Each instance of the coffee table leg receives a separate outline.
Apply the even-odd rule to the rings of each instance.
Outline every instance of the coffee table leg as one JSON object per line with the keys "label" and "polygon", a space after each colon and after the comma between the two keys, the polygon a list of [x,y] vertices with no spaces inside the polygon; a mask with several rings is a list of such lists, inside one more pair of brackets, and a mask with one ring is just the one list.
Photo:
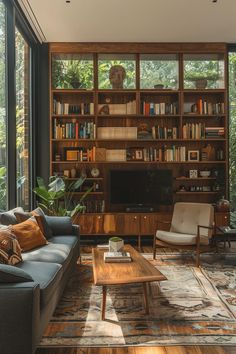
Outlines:
{"label": "coffee table leg", "polygon": [[101,315],[101,319],[103,320],[105,319],[106,303],[106,296],[107,288],[108,287],[104,286],[102,288],[102,304]]}
{"label": "coffee table leg", "polygon": [[147,283],[143,283],[144,298],[145,306],[146,314],[149,314],[149,307],[148,298]]}

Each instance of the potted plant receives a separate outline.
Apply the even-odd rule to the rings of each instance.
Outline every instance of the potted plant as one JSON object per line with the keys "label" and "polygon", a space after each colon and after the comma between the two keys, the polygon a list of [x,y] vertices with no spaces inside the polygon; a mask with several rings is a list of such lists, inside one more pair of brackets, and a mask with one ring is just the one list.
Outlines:
{"label": "potted plant", "polygon": [[219,79],[219,74],[216,72],[206,72],[204,73],[196,72],[185,73],[185,80],[190,81],[195,81],[195,85],[197,89],[204,89],[207,87],[208,81],[215,81]]}
{"label": "potted plant", "polygon": [[47,186],[44,181],[42,177],[37,177],[37,182],[38,186],[32,190],[38,196],[40,201],[38,204],[47,214],[57,216],[68,216],[72,217],[76,214],[84,211],[85,207],[82,203],[83,201],[92,190],[93,186],[87,189],[85,193],[80,197],[79,201],[75,203],[73,200],[73,193],[77,191],[81,187],[84,182],[86,178],[85,177],[81,177],[77,180],[68,184],[65,177],[51,176],[49,179],[49,183]]}
{"label": "potted plant", "polygon": [[70,61],[69,61],[66,73],[66,79],[67,83],[73,87],[75,89],[79,89],[81,86],[80,76],[80,72],[79,68],[78,61],[72,60]]}

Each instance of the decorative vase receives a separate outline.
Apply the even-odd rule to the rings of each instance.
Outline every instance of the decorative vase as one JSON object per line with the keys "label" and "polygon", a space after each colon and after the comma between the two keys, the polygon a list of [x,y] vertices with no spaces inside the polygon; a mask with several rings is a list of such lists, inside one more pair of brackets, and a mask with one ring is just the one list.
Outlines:
{"label": "decorative vase", "polygon": [[199,89],[205,89],[207,85],[207,79],[197,79],[195,83],[196,88]]}
{"label": "decorative vase", "polygon": [[217,211],[222,212],[229,212],[230,210],[230,202],[226,199],[224,199],[224,195],[221,199],[219,199],[216,205]]}
{"label": "decorative vase", "polygon": [[76,168],[72,168],[70,172],[71,178],[75,178],[77,173],[77,172]]}
{"label": "decorative vase", "polygon": [[109,239],[109,252],[118,252],[122,251],[124,244],[124,243],[123,239],[122,239],[118,237],[113,237]]}

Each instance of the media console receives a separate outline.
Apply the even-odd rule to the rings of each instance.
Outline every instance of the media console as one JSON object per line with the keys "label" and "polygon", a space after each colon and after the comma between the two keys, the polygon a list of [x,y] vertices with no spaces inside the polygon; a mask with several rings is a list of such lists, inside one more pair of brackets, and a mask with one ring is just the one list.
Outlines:
{"label": "media console", "polygon": [[[101,236],[108,236],[117,235],[122,237],[129,236],[136,236],[138,240],[138,246],[141,250],[141,239],[146,236],[153,235],[156,229],[157,221],[171,221],[172,213],[168,212],[138,213],[139,212],[131,213],[120,212],[116,213],[92,213],[82,214],[75,217],[74,223],[80,225],[80,235],[89,237],[94,235]],[[215,224],[219,226],[229,225],[230,219],[229,213],[215,212]]]}

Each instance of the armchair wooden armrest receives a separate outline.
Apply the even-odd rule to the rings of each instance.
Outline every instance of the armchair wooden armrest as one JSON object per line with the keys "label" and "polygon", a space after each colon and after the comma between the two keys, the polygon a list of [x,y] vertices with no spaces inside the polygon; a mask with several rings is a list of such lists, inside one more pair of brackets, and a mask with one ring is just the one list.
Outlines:
{"label": "armchair wooden armrest", "polygon": [[197,243],[200,242],[200,230],[201,228],[210,230],[214,230],[214,225],[211,226],[197,225]]}

